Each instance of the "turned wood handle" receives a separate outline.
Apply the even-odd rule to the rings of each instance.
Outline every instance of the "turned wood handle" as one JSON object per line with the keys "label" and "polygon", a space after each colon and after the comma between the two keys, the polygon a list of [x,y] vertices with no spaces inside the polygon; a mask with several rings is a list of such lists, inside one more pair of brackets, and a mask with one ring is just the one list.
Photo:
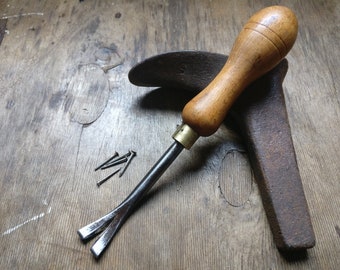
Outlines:
{"label": "turned wood handle", "polygon": [[182,113],[183,122],[189,126],[200,136],[208,136],[214,133],[218,128],[222,122],[231,106],[235,100],[246,87],[252,82],[273,68],[282,60],[292,47],[296,39],[298,27],[296,16],[289,8],[281,6],[271,6],[263,9],[252,16],[241,31],[234,44],[232,50],[226,63],[220,72],[212,82],[186,105]]}

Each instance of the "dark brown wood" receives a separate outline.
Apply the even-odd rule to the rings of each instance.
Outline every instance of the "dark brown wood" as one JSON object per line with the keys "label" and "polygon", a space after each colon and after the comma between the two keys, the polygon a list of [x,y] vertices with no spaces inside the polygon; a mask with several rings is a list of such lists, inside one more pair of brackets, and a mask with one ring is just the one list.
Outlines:
{"label": "dark brown wood", "polygon": [[[7,19],[7,30],[0,46],[0,191],[0,222],[1,246],[0,269],[170,269],[291,269],[337,269],[340,262],[339,238],[335,228],[340,225],[339,146],[340,120],[338,65],[339,54],[338,17],[340,7],[337,0],[284,1],[296,14],[300,23],[298,38],[288,57],[290,68],[285,80],[284,89],[294,145],[315,232],[317,243],[304,260],[288,262],[275,247],[256,183],[252,179],[248,162],[244,155],[234,151],[242,148],[233,134],[224,127],[207,140],[199,140],[195,148],[181,155],[152,190],[142,207],[129,219],[99,262],[95,261],[88,250],[93,242],[83,245],[76,232],[82,226],[109,211],[126,197],[173,140],[169,137],[180,121],[180,106],[171,94],[160,99],[162,105],[151,102],[159,93],[140,90],[128,82],[127,73],[134,64],[150,56],[164,52],[191,49],[228,54],[239,30],[253,13],[265,6],[278,3],[263,1],[104,1],[0,1],[0,16]],[[108,176],[108,170],[94,172],[94,168],[117,151],[122,155],[130,149],[136,150],[137,155],[122,178],[114,177],[98,189],[95,182]],[[220,174],[228,174],[227,182],[222,184]],[[230,184],[235,192],[226,189]],[[82,89],[80,78],[85,81]]]}

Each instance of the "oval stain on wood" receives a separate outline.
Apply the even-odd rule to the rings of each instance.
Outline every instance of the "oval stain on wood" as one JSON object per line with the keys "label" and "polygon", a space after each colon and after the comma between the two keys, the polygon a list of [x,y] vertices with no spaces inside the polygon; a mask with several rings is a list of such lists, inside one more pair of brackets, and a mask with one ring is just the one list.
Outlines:
{"label": "oval stain on wood", "polygon": [[233,206],[238,207],[244,205],[247,201],[251,193],[252,189],[252,180],[253,176],[249,162],[245,154],[237,151],[228,151],[222,161],[221,166],[219,173],[218,179],[220,190],[222,194],[228,203]]}
{"label": "oval stain on wood", "polygon": [[103,71],[99,66],[92,64],[84,65],[79,67],[76,73],[70,81],[67,92],[68,97],[72,97],[71,105],[69,109],[71,121],[75,121],[81,124],[90,124],[100,117],[107,104],[109,95],[109,83]]}

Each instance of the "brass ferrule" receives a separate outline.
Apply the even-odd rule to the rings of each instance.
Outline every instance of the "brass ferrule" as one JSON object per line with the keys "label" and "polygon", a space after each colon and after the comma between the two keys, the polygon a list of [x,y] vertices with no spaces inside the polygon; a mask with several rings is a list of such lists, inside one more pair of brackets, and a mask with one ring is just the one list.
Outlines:
{"label": "brass ferrule", "polygon": [[173,135],[172,138],[181,144],[187,149],[189,150],[199,137],[199,136],[191,127],[186,124],[181,124],[183,125],[180,125]]}

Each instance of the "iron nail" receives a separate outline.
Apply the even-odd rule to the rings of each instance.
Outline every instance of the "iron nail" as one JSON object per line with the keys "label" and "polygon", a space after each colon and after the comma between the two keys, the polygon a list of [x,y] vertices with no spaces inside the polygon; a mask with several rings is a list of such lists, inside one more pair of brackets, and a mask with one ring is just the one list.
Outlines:
{"label": "iron nail", "polygon": [[105,178],[97,182],[97,186],[99,187],[105,182],[121,170],[121,168],[120,168]]}
{"label": "iron nail", "polygon": [[113,156],[111,157],[106,161],[100,165],[96,168],[95,167],[95,171],[99,170],[99,169],[107,164],[112,161],[115,157],[119,156],[118,152],[115,152]]}
{"label": "iron nail", "polygon": [[125,162],[127,162],[128,158],[124,157],[123,158],[115,160],[114,162],[110,162],[110,163],[102,167],[101,166],[101,170],[103,170],[117,165],[121,164]]}
{"label": "iron nail", "polygon": [[122,176],[129,165],[132,159],[136,156],[136,152],[131,150],[129,151],[130,153],[130,155],[125,165],[122,169],[120,173],[119,172],[119,177],[121,177]]}
{"label": "iron nail", "polygon": [[110,165],[110,164],[118,161],[128,157],[128,156],[132,154],[129,152],[127,154],[123,154],[125,155],[119,157],[119,156],[112,160],[108,163],[105,165]]}

